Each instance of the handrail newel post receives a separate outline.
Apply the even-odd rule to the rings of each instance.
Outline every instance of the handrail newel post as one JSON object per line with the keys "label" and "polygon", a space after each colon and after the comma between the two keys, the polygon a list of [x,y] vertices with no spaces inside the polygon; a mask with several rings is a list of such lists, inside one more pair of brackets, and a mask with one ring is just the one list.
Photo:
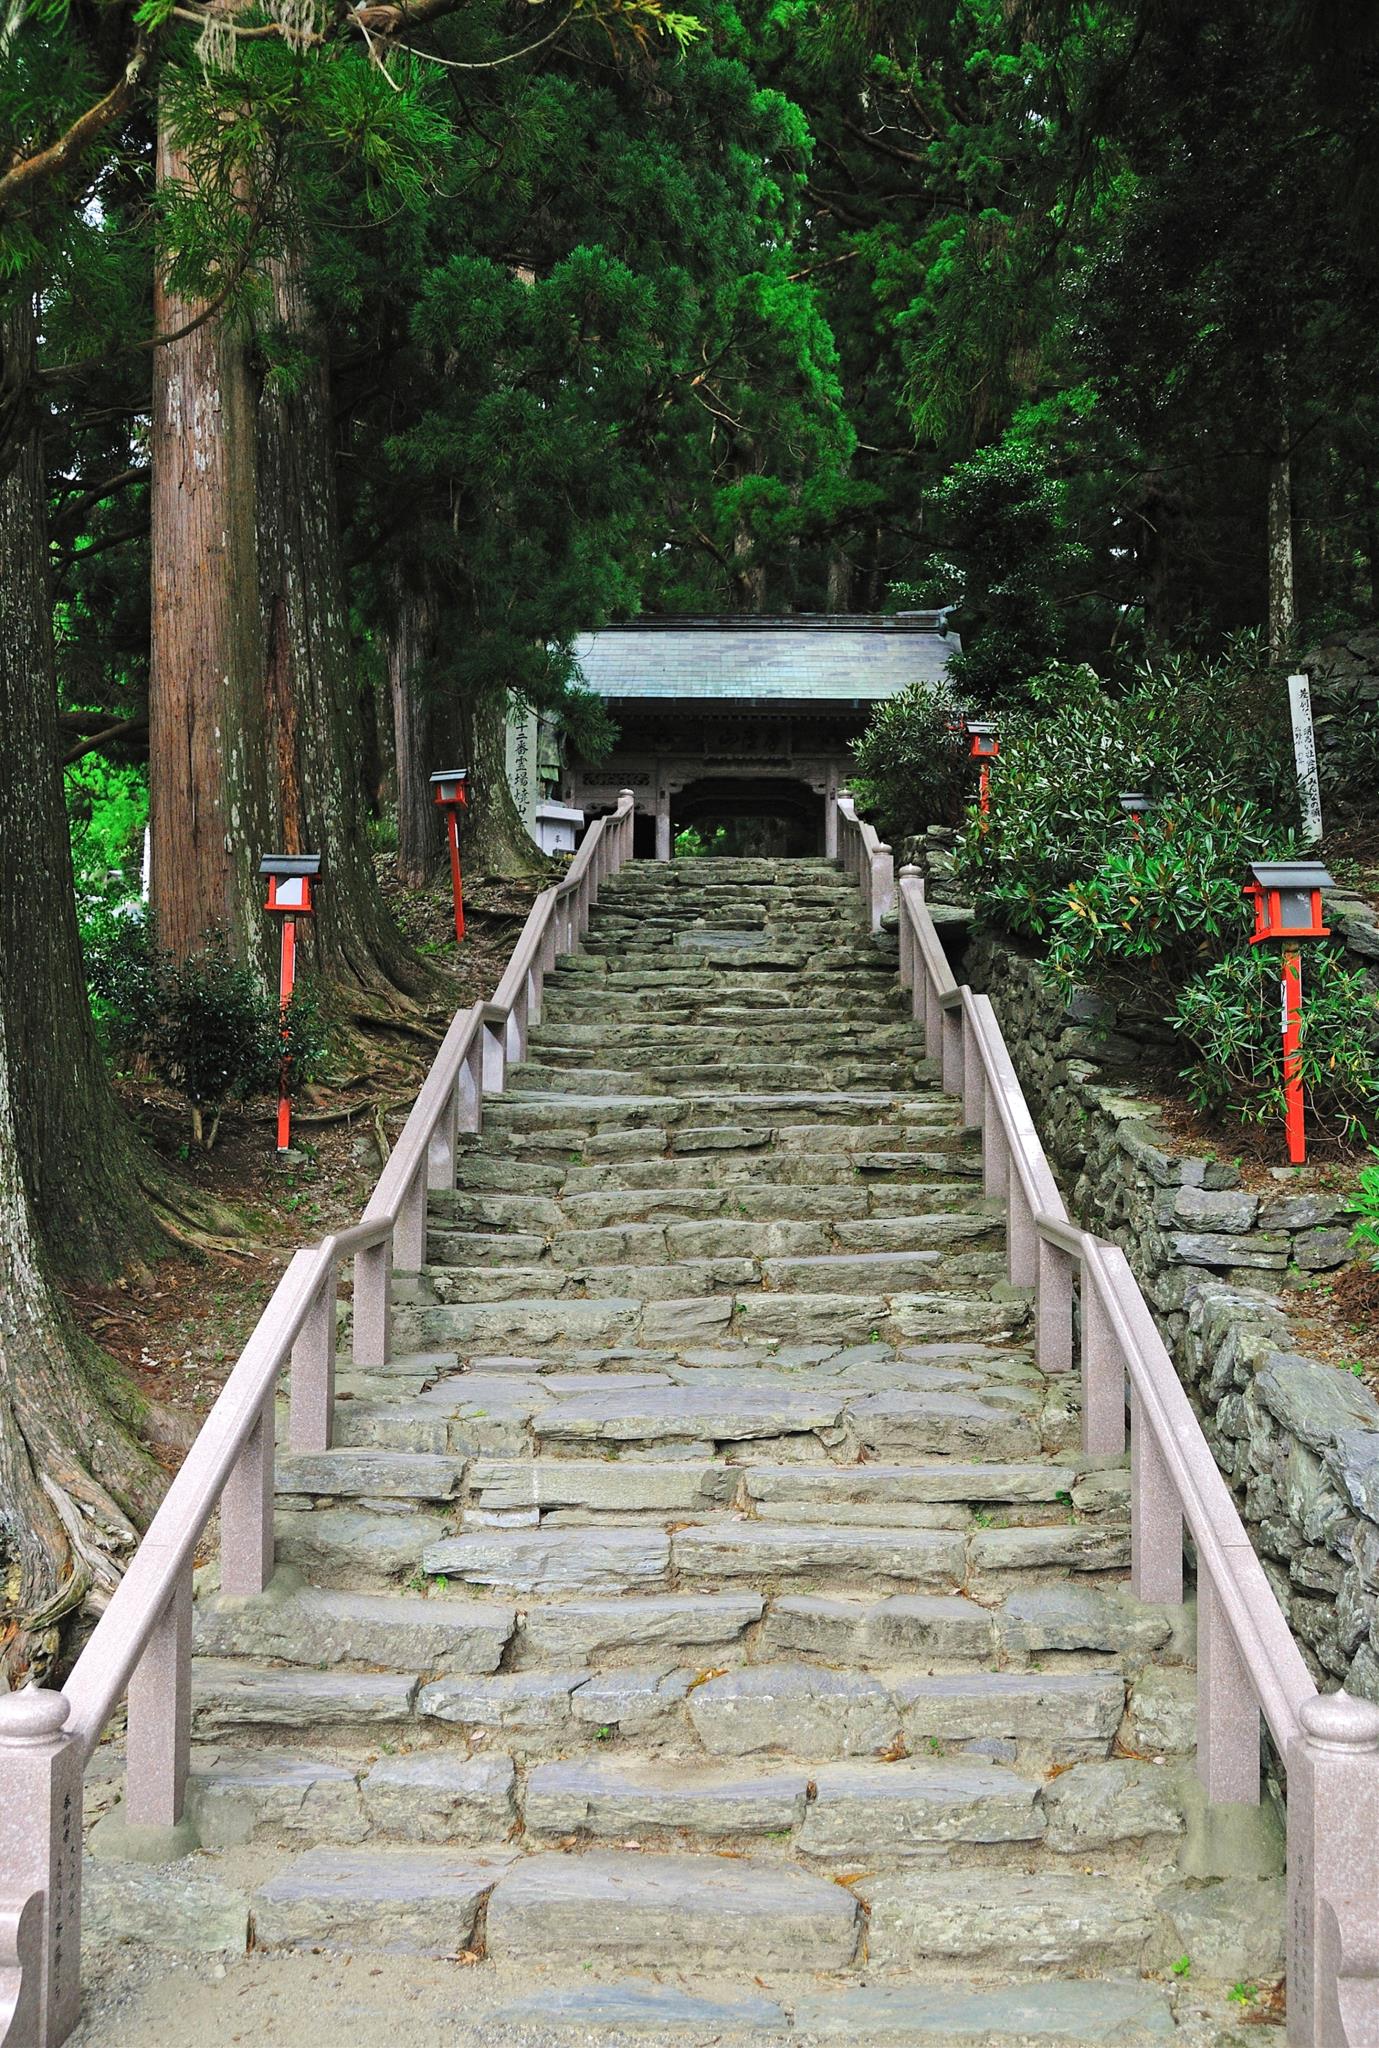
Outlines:
{"label": "handrail newel post", "polygon": [[964,1122],[967,1127],[978,1127],[982,1124],[985,1108],[983,1071],[969,1001],[964,994],[961,1015],[961,1086]]}
{"label": "handrail newel post", "polygon": [[[0,1851],[7,1887],[6,1904],[22,1909],[34,1977],[23,1986],[21,2004],[5,2036],[17,2048],[59,2048],[79,2018],[83,1749],[81,1741],[65,1730],[70,1705],[63,1693],[31,1687],[0,1696]],[[38,1900],[37,1942],[33,1940],[34,1899]]]}
{"label": "handrail newel post", "polygon": [[221,1503],[221,1590],[238,1595],[261,1593],[270,1581],[274,1566],[274,1525],[275,1403],[270,1391],[225,1483]]}
{"label": "handrail newel post", "polygon": [[1183,1513],[1175,1486],[1158,1449],[1138,1391],[1131,1388],[1131,1591],[1135,1598],[1151,1605],[1181,1605],[1183,1594]]}
{"label": "handrail newel post", "polygon": [[921,982],[928,980],[916,970],[917,943],[906,899],[908,885],[923,898],[924,883],[920,871],[912,862],[901,866],[897,879],[899,914],[898,929],[899,951],[899,976],[901,987],[913,993],[912,1014],[918,1016],[921,1012],[923,993]]}
{"label": "handrail newel post", "polygon": [[1097,1286],[1084,1268],[1080,1297],[1082,1394],[1082,1451],[1088,1455],[1122,1456],[1125,1448],[1125,1366]]}
{"label": "handrail newel post", "polygon": [[1228,1597],[1199,1557],[1197,1597],[1197,1771],[1210,1804],[1258,1804],[1260,1790],[1260,1713],[1255,1693],[1231,1628],[1226,1602]]}
{"label": "handrail newel post", "polygon": [[1011,1171],[1011,1162],[999,1116],[991,1097],[991,1083],[984,1079],[982,1086],[983,1101],[980,1119],[982,1136],[983,1192],[987,1198],[1006,1198],[1009,1186],[1016,1178]]}
{"label": "handrail newel post", "polygon": [[[190,1752],[192,1622],[192,1578],[190,1564],[178,1576],[177,1583],[151,1631],[128,1686],[126,1785],[122,1818],[128,1826],[173,1831],[182,1823]],[[225,1591],[244,1590],[227,1584]]]}
{"label": "handrail newel post", "polygon": [[479,1131],[482,1118],[483,1075],[485,1056],[484,1035],[481,1029],[471,1044],[457,1082],[457,1131],[469,1134]]}
{"label": "handrail newel post", "polygon": [[[1350,2034],[1339,2008],[1347,1952],[1360,1964],[1372,1962],[1379,1929],[1379,1902],[1374,1881],[1375,1845],[1379,1838],[1379,1706],[1341,1691],[1306,1700],[1298,1711],[1303,1730],[1289,1744],[1287,1758],[1287,2040],[1290,2048],[1360,2048],[1373,2037],[1369,2030]],[[1327,1920],[1342,1921],[1340,1944],[1324,1938]]]}
{"label": "handrail newel post", "polygon": [[525,987],[515,999],[502,1028],[505,1067],[520,1063],[525,1055],[527,1015]]}
{"label": "handrail newel post", "polygon": [[945,1094],[959,1096],[963,1095],[963,1067],[964,1053],[963,1024],[961,1014],[956,1008],[944,1009],[940,1003],[942,1074],[942,1083]]}
{"label": "handrail newel post", "polygon": [[296,1453],[320,1453],[330,1449],[333,1438],[334,1382],[336,1336],[337,1278],[333,1259],[326,1278],[311,1299],[291,1353],[289,1425],[289,1448]]}
{"label": "handrail newel post", "polygon": [[1040,1248],[1035,1229],[1032,1212],[1017,1172],[1009,1173],[1009,1195],[1007,1209],[1007,1277],[1010,1284],[1017,1287],[1035,1287],[1040,1276]]}
{"label": "handrail newel post", "polygon": [[360,1249],[354,1259],[353,1337],[352,1352],[354,1363],[363,1371],[386,1365],[391,1354],[391,1321],[390,1306],[392,1263],[391,1233],[380,1242]]}

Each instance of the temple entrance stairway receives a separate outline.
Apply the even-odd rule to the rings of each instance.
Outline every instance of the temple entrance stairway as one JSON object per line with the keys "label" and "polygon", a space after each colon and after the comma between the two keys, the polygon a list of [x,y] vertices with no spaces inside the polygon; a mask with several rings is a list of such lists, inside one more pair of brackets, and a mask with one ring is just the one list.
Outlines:
{"label": "temple entrance stairway", "polygon": [[[894,946],[865,930],[853,885],[823,861],[634,863],[605,886],[586,944],[548,979],[542,1023],[431,1210],[426,1269],[397,1278],[392,1358],[365,1375],[341,1360],[336,1448],[277,1460],[277,1575],[266,1596],[226,1598],[206,1571],[196,1604],[191,1812],[204,1864],[247,1888],[257,1948],[464,1958],[493,1986],[494,2042],[534,2025],[590,2043],[661,2029],[668,2039],[1134,2044],[1170,2039],[1195,1875],[1192,1636],[1181,1612],[1138,1606],[1128,1595],[1127,1475],[1119,1461],[1081,1455],[1075,1375],[1044,1377],[1031,1361],[1028,1296],[1005,1281],[1003,1213],[982,1194],[980,1151],[936,1077],[896,983]],[[1280,1911],[1277,1884],[1244,1861],[1239,1916],[1266,1957]]]}

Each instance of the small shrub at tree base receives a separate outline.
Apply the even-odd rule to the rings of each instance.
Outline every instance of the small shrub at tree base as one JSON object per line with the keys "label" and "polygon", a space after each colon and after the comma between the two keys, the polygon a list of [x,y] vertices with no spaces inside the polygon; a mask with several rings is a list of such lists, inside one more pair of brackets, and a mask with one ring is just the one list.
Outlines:
{"label": "small shrub at tree base", "polygon": [[[1280,1004],[1281,957],[1275,948],[1261,947],[1229,954],[1189,982],[1182,991],[1171,1021],[1196,1054],[1182,1074],[1194,1105],[1211,1113],[1225,1112],[1247,1123],[1282,1121],[1285,1106]],[[1379,1008],[1363,973],[1349,966],[1341,948],[1319,945],[1304,953],[1300,1061],[1308,1114],[1316,1127],[1340,1139],[1367,1138],[1379,1128]]]}
{"label": "small shrub at tree base", "polygon": [[151,939],[151,925],[144,905],[98,903],[84,906],[80,926],[84,966],[92,1014],[101,1042],[108,1052],[125,1058],[144,1049],[159,1010],[160,994],[158,965]]}
{"label": "small shrub at tree base", "polygon": [[[231,958],[224,936],[212,934],[203,953],[166,964],[161,979],[159,1014],[151,1035],[150,1053],[156,1069],[189,1100],[195,1142],[213,1146],[224,1104],[262,1085],[269,1060],[276,1056],[278,1010],[251,969]],[[204,1121],[207,1110],[212,1114],[208,1128]]]}

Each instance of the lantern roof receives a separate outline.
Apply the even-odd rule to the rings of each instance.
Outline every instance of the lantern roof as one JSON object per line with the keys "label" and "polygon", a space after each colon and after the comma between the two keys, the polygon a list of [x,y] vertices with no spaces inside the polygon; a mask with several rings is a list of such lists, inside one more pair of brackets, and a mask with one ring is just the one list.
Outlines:
{"label": "lantern roof", "polygon": [[322,865],[322,856],[317,854],[283,855],[271,854],[261,858],[258,871],[261,875],[278,878],[319,877]]}
{"label": "lantern roof", "polygon": [[467,767],[460,767],[445,771],[440,771],[431,775],[429,779],[432,785],[450,782],[461,779],[466,779],[468,774]]}
{"label": "lantern roof", "polygon": [[983,737],[991,735],[997,730],[994,722],[964,717],[961,728],[971,736]]}
{"label": "lantern roof", "polygon": [[1334,886],[1333,879],[1323,864],[1313,860],[1267,861],[1251,863],[1251,871],[1258,885],[1267,890],[1306,890],[1330,888]]}

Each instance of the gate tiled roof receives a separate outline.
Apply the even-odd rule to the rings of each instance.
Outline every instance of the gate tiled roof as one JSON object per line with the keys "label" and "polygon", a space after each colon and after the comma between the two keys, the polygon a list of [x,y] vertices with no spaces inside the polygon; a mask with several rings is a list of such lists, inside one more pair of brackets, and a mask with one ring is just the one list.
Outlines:
{"label": "gate tiled roof", "polygon": [[800,703],[859,702],[889,697],[914,681],[941,683],[949,656],[961,646],[956,632],[942,633],[943,616],[935,611],[895,615],[800,615],[792,617],[652,618],[611,626],[577,639],[575,651],[585,686],[607,699],[739,700]]}

